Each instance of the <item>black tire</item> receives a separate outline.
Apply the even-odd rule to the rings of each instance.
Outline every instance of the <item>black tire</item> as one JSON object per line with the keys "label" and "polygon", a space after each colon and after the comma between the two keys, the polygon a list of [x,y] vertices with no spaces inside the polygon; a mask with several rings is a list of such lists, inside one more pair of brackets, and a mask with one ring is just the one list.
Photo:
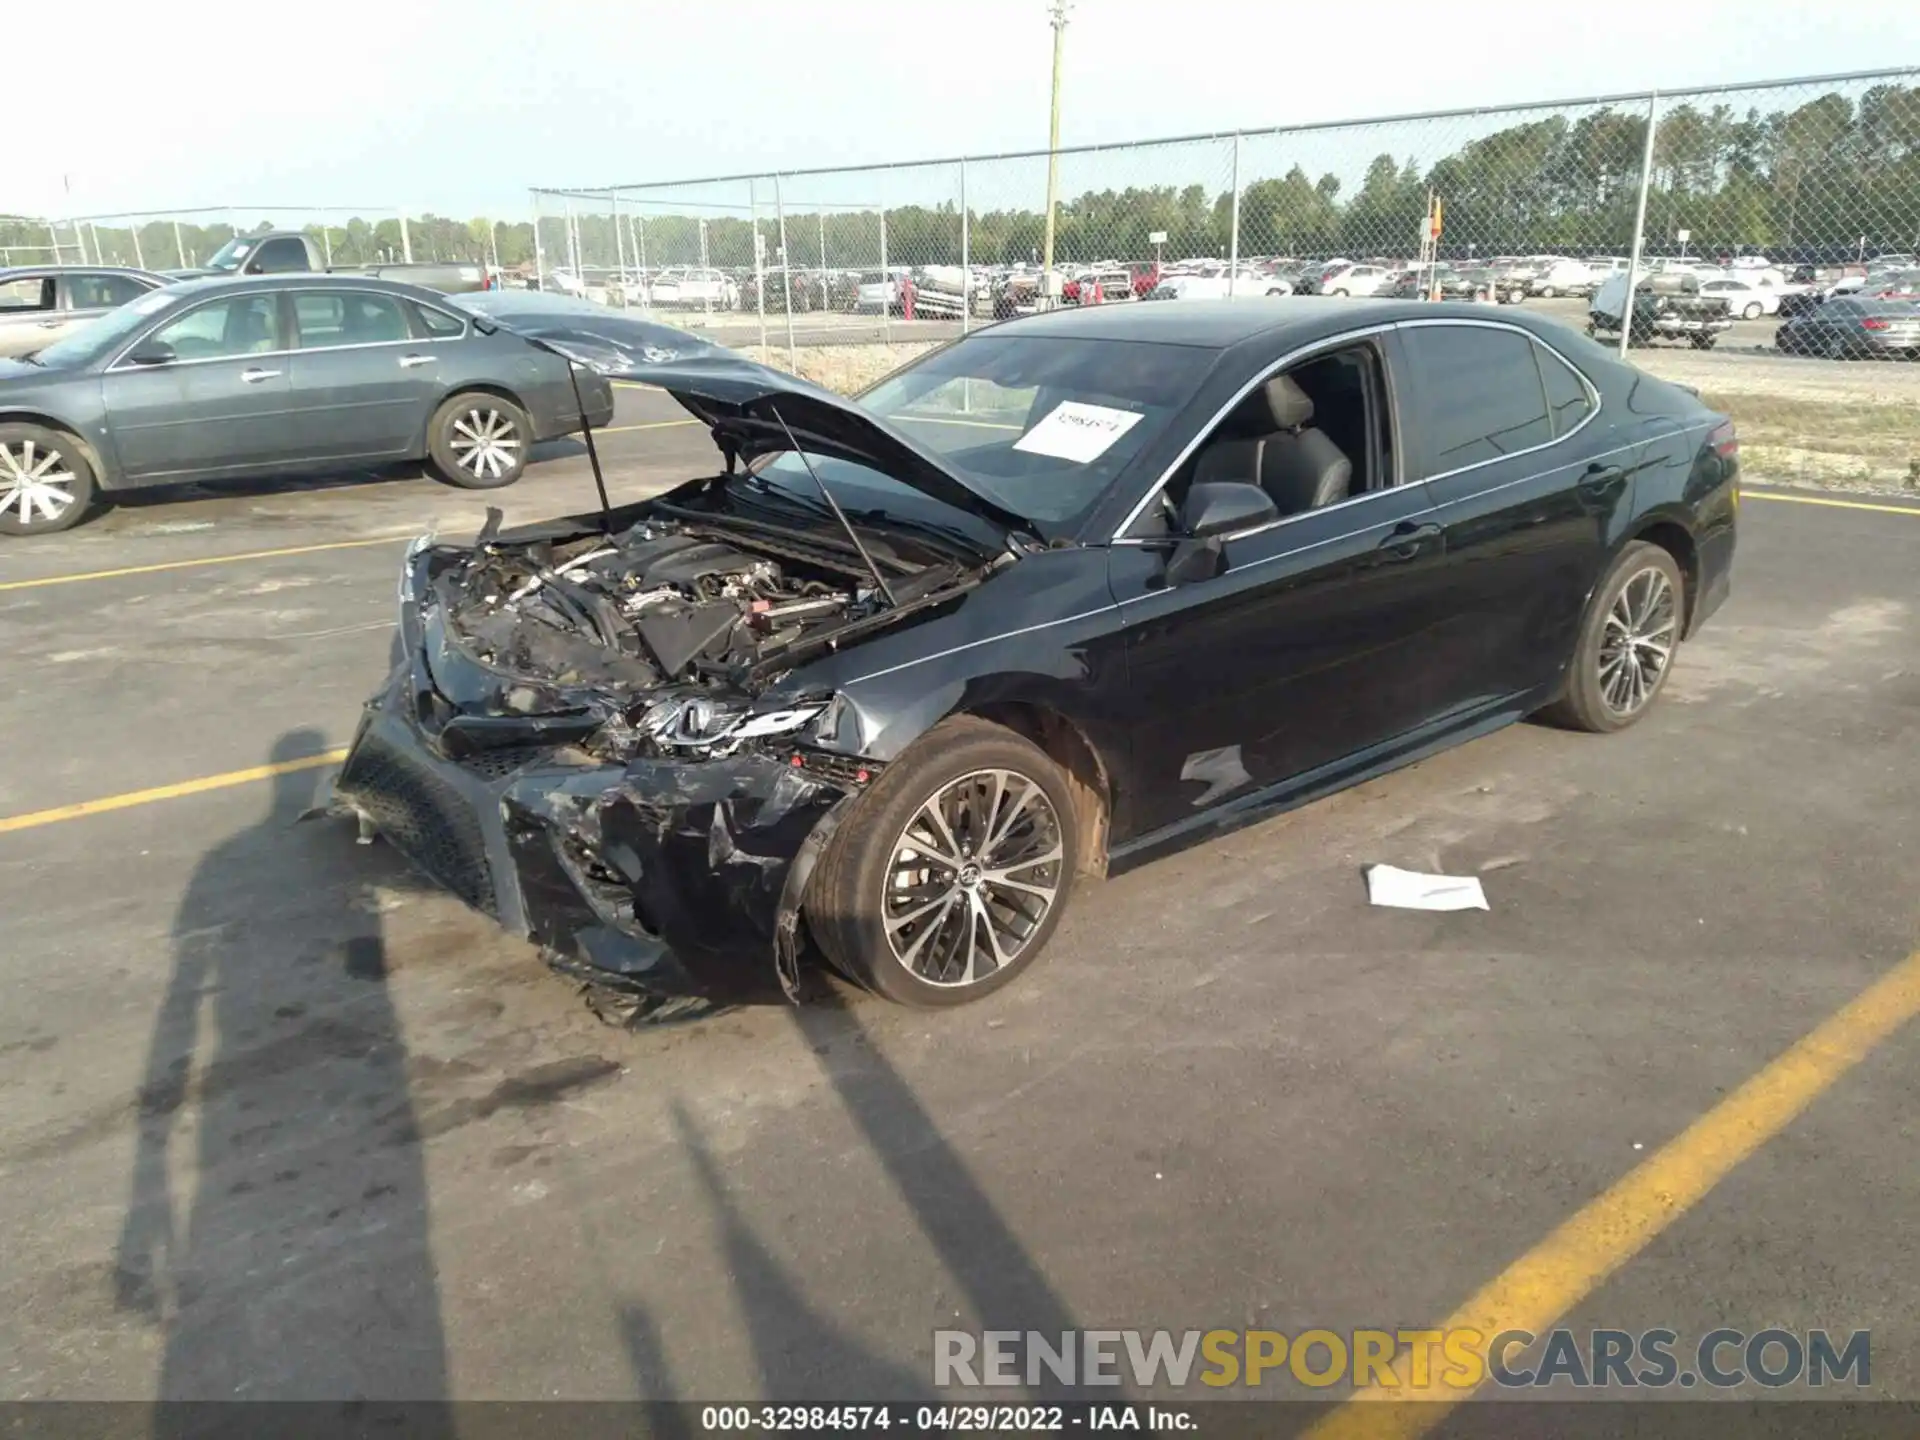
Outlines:
{"label": "black tire", "polygon": [[[1687,598],[1685,577],[1670,552],[1647,541],[1630,541],[1594,590],[1580,628],[1561,696],[1541,712],[1542,717],[1568,728],[1606,734],[1626,728],[1645,714],[1666,684],[1685,624]],[[1671,617],[1653,617],[1646,628],[1656,630],[1670,622],[1672,632],[1663,638],[1667,654],[1642,694],[1636,691],[1631,704],[1624,707],[1611,701],[1602,670],[1610,665],[1605,653],[1614,641],[1609,624],[1629,587],[1638,587],[1649,570],[1664,578],[1671,600]],[[1647,651],[1636,646],[1637,658],[1621,662],[1638,666],[1644,679]]]}
{"label": "black tire", "polygon": [[[916,1008],[946,1008],[982,998],[1005,986],[1039,958],[1069,900],[1078,859],[1072,804],[1065,778],[1049,756],[1025,738],[979,717],[956,716],[938,725],[884,772],[841,826],[812,879],[804,908],[810,931],[833,967],[861,986],[891,1001]],[[971,849],[982,806],[1009,826],[1003,846],[1015,840],[1041,848],[1002,853],[1059,853],[1049,864],[1030,860],[1007,867],[1034,884],[1054,886],[1052,900],[1037,914],[1008,910],[1013,930],[1026,925],[1017,950],[981,977],[960,979],[993,955],[982,949],[974,895],[986,894],[981,906],[1019,892],[991,890],[978,862],[994,855],[987,844]],[[963,793],[959,806],[941,808],[963,863],[962,871],[912,861],[931,858],[932,844],[913,849],[916,829],[935,842],[941,837],[921,816],[952,787]],[[1020,778],[1034,787],[1032,796],[1011,786],[992,792],[977,777],[996,772]],[[913,919],[914,907],[934,917],[924,925]],[[969,869],[974,877],[970,887],[958,880]],[[888,916],[889,902],[909,908]],[[969,956],[960,951],[962,927],[962,922]],[[1043,795],[1050,815],[1033,802]],[[908,947],[904,959],[892,935]],[[964,911],[950,910],[956,896]],[[1005,808],[1018,795],[1017,811]]]}
{"label": "black tire", "polygon": [[0,534],[18,536],[57,533],[79,524],[93,508],[97,494],[96,477],[83,448],[71,436],[36,424],[0,424],[0,508]]}
{"label": "black tire", "polygon": [[1551,286],[1544,286],[1537,292],[1539,297],[1545,300],[1550,300],[1555,298],[1557,292],[1555,287]]}
{"label": "black tire", "polygon": [[1749,321],[1761,319],[1764,313],[1764,306],[1759,302],[1750,302],[1742,309],[1742,318]]}
{"label": "black tire", "polygon": [[1710,332],[1694,332],[1689,338],[1693,348],[1701,350],[1709,350],[1713,348],[1718,338],[1717,334]]}
{"label": "black tire", "polygon": [[428,428],[429,452],[436,471],[449,483],[467,489],[497,489],[513,484],[523,474],[534,437],[530,420],[523,408],[490,392],[472,391],[451,396],[435,411]]}
{"label": "black tire", "polygon": [[1350,298],[1350,293],[1347,289],[1341,288],[1337,288],[1331,292],[1335,297],[1344,298]]}

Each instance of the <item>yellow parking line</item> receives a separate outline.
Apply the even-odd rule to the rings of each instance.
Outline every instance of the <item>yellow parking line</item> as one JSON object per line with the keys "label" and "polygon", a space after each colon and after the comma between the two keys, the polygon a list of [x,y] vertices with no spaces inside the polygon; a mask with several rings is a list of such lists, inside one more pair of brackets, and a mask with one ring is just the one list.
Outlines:
{"label": "yellow parking line", "polygon": [[1764,500],[1883,513],[1892,513],[1920,517],[1920,506],[1902,506],[1779,493],[1742,488],[1741,498]]}
{"label": "yellow parking line", "polygon": [[692,425],[701,423],[690,417],[689,418],[603,427],[599,427],[593,432],[597,435],[602,434],[669,428]]}
{"label": "yellow parking line", "polygon": [[[1505,1330],[1546,1331],[1695,1205],[1737,1166],[1757,1152],[1920,1010],[1920,951],[1914,952],[1552,1233],[1439,1324],[1442,1331],[1471,1327],[1486,1340]],[[1312,1440],[1411,1440],[1432,1430],[1466,1394],[1435,1382],[1418,1391],[1409,1383],[1394,1389],[1375,1383],[1306,1432]],[[1371,1405],[1357,1401],[1428,1401],[1423,1404]],[[1401,1379],[1409,1374],[1404,1354],[1393,1369]]]}
{"label": "yellow parking line", "polygon": [[336,550],[394,544],[412,538],[415,531],[369,539],[323,543],[110,569],[0,582],[0,592],[131,576]]}
{"label": "yellow parking line", "polygon": [[348,753],[344,748],[305,757],[239,770],[0,819],[0,834],[15,832],[235,786],[342,762]]}

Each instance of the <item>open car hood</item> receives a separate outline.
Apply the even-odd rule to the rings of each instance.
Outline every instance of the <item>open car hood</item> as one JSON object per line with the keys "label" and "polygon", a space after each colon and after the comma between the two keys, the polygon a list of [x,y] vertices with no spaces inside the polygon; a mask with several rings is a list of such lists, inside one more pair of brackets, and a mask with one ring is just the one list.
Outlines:
{"label": "open car hood", "polygon": [[722,453],[743,460],[791,449],[787,427],[809,452],[862,463],[955,507],[1014,531],[1033,533],[1034,523],[1003,507],[967,483],[910,438],[842,396],[683,331],[616,312],[590,302],[538,292],[484,292],[456,297],[463,307],[489,317],[492,322],[610,378],[645,383],[665,390],[709,428]]}

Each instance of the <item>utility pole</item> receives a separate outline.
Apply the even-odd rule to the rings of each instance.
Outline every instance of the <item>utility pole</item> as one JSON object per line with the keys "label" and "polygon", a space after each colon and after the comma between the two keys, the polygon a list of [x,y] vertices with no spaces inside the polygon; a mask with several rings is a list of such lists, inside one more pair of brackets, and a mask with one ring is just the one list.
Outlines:
{"label": "utility pole", "polygon": [[1049,9],[1050,23],[1054,31],[1049,136],[1049,149],[1042,277],[1041,284],[1043,303],[1049,298],[1054,259],[1060,108],[1060,90],[1063,38],[1070,6],[1069,0],[1052,0]]}

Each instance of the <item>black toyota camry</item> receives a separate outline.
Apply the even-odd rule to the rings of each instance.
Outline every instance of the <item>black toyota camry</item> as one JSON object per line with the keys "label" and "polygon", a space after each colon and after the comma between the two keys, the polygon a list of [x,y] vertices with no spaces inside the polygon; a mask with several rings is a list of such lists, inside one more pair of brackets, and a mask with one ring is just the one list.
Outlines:
{"label": "black toyota camry", "polygon": [[891,1000],[940,1007],[991,993],[1038,958],[1078,882],[1375,775],[1539,711],[1589,732],[1633,724],[1661,692],[1678,647],[1726,597],[1734,542],[1739,450],[1728,420],[1549,320],[1464,305],[1295,299],[1072,309],[976,331],[847,400],[724,352],[666,349],[619,319],[529,313],[501,320],[601,372],[660,385],[712,430],[716,465],[656,500],[462,542],[422,539],[404,565],[398,665],[368,709],[336,788],[340,802],[447,888],[541,946],[560,968],[636,992],[714,996],[779,979],[791,995],[810,954]]}

